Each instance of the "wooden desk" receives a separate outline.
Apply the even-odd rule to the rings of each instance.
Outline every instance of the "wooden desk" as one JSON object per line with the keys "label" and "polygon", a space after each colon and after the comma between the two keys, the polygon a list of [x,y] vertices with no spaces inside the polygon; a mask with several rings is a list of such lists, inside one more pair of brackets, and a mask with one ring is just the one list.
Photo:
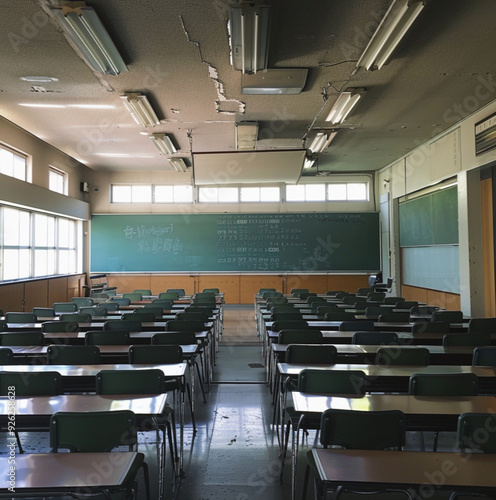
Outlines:
{"label": "wooden desk", "polygon": [[452,452],[426,452],[322,449],[313,448],[312,452],[320,479],[332,487],[342,484],[357,488],[370,486],[379,488],[392,487],[417,490],[421,487],[427,488],[429,493],[434,493],[436,489],[476,492],[495,495],[496,487],[496,476],[494,472],[496,465],[496,454],[463,454]]}
{"label": "wooden desk", "polygon": [[[7,489],[11,486],[7,472],[11,465],[7,456],[0,456],[0,468],[3,472],[0,476],[0,498],[18,498],[30,496],[59,496],[64,493],[78,493],[100,492],[107,488],[122,486],[138,457],[138,452],[103,452],[99,453],[56,453],[18,454],[15,458],[14,492]],[[106,467],[103,475],[97,471],[101,464],[111,464],[113,467]]]}

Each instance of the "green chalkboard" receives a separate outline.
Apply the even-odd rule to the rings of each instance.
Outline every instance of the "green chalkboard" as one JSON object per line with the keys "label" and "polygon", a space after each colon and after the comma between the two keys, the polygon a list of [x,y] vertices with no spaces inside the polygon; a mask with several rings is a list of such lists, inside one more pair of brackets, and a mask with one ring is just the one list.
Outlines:
{"label": "green chalkboard", "polygon": [[458,212],[457,189],[456,186],[436,191],[417,198],[399,204],[400,246],[420,246],[450,244],[458,244]]}
{"label": "green chalkboard", "polygon": [[259,214],[200,214],[168,215],[157,214],[129,215],[93,215],[91,221],[91,272],[251,272],[376,271],[380,268],[379,215],[375,212],[360,213]]}

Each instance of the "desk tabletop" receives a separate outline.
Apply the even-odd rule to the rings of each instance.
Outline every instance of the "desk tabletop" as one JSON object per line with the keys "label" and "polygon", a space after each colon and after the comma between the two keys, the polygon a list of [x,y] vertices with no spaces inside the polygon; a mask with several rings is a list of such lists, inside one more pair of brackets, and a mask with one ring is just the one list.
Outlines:
{"label": "desk tabletop", "polygon": [[[12,346],[8,347],[13,351],[14,356],[18,355],[29,356],[39,356],[47,354],[48,344],[43,346]],[[97,345],[101,354],[119,354],[126,355],[128,354],[130,345]],[[184,356],[190,356],[198,352],[198,344],[192,344],[188,345],[181,345]]]}
{"label": "desk tabletop", "polygon": [[[121,486],[138,456],[137,452],[102,452],[98,453],[54,453],[18,454],[15,458],[15,493],[26,496],[27,492],[22,490],[32,489],[34,494],[53,490],[76,491],[89,487],[101,488],[102,487]],[[8,492],[9,484],[9,476],[3,472],[0,476],[0,494],[8,493],[9,498],[16,497],[14,493]],[[0,470],[8,472],[10,465],[8,456],[0,456]],[[106,474],[95,474],[97,466],[104,463],[113,465],[105,468]]]}
{"label": "desk tabletop", "polygon": [[443,484],[433,483],[440,487],[446,488],[453,487],[468,487],[473,486],[485,488],[496,488],[496,476],[494,472],[496,464],[496,454],[471,454],[469,460],[466,454],[450,452],[388,451],[366,450],[345,450],[321,449],[313,448],[312,452],[320,478],[327,482],[354,484],[367,483],[397,485],[401,484],[410,485],[416,485],[429,484],[429,477],[437,477],[442,474]]}

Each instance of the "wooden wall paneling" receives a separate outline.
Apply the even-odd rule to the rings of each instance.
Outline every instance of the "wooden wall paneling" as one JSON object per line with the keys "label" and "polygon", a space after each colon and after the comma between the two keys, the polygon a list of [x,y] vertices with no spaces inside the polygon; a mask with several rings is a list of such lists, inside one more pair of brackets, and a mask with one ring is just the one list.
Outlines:
{"label": "wooden wall paneling", "polygon": [[24,311],[24,283],[13,283],[0,286],[0,308],[4,313],[10,311],[16,312],[20,312]]}
{"label": "wooden wall paneling", "polygon": [[358,288],[367,288],[369,285],[369,275],[327,275],[327,291],[338,290],[342,290],[347,292],[356,293]]}
{"label": "wooden wall paneling", "polygon": [[152,275],[152,281],[151,279],[152,287],[152,292],[156,294],[167,291],[167,289],[174,288],[184,289],[187,296],[195,293],[196,281],[197,277],[190,275]]}
{"label": "wooden wall paneling", "polygon": [[198,291],[200,292],[207,288],[219,288],[220,292],[224,292],[224,297],[225,303],[234,304],[238,304],[240,300],[240,275],[200,275],[198,278]]}
{"label": "wooden wall paneling", "polygon": [[283,275],[240,275],[240,304],[253,304],[255,294],[262,288],[274,288],[278,291],[283,291]]}
{"label": "wooden wall paneling", "polygon": [[481,220],[482,230],[483,252],[484,285],[485,313],[486,317],[492,317],[496,316],[496,290],[495,277],[494,254],[493,196],[492,189],[492,178],[481,180]]}
{"label": "wooden wall paneling", "polygon": [[446,309],[451,310],[461,310],[461,302],[460,295],[446,292],[445,295]]}
{"label": "wooden wall paneling", "polygon": [[319,293],[326,293],[327,289],[327,275],[289,275],[285,277],[285,288],[284,292],[290,294],[292,289],[307,288],[310,292]]}
{"label": "wooden wall paneling", "polygon": [[72,297],[68,298],[68,281],[67,277],[61,277],[48,280],[48,306],[50,307],[55,302],[63,302],[70,301]]}
{"label": "wooden wall paneling", "polygon": [[24,310],[28,312],[32,311],[33,307],[51,307],[51,302],[49,305],[48,298],[48,286],[49,280],[39,280],[35,281],[29,281],[25,282],[24,293]]}
{"label": "wooden wall paneling", "polygon": [[135,289],[140,288],[149,288],[148,286],[144,287],[135,286],[139,278],[138,276],[132,275],[117,275],[113,274],[108,276],[108,287],[116,287],[116,293],[124,293],[131,292]]}
{"label": "wooden wall paneling", "polygon": [[427,304],[430,305],[441,307],[441,308],[446,309],[446,293],[441,291],[431,290],[427,290]]}
{"label": "wooden wall paneling", "polygon": [[67,295],[69,301],[74,297],[85,296],[82,293],[82,286],[84,277],[81,275],[76,275],[72,276],[67,276]]}
{"label": "wooden wall paneling", "polygon": [[427,303],[427,290],[422,288],[414,287],[406,285],[402,285],[401,296],[405,298],[405,300],[410,301],[416,301],[420,302]]}

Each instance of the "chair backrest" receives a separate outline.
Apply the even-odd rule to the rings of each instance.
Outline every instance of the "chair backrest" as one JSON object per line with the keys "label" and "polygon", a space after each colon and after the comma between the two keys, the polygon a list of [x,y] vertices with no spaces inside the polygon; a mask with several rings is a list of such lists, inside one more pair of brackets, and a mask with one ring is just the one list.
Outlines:
{"label": "chair backrest", "polygon": [[130,305],[131,301],[129,298],[117,297],[113,297],[110,299],[111,303],[116,303],[120,306],[126,306]]}
{"label": "chair backrest", "polygon": [[9,329],[8,323],[6,321],[2,320],[0,322],[0,332],[8,331]]}
{"label": "chair backrest", "polygon": [[205,303],[206,304],[198,303],[197,304],[191,305],[183,309],[184,312],[198,312],[206,314],[209,316],[213,315],[213,310],[217,308],[215,304],[211,304]]}
{"label": "chair backrest", "polygon": [[96,330],[92,331],[85,332],[85,345],[130,345],[131,343],[130,335],[128,331],[105,331]]}
{"label": "chair backrest", "polygon": [[92,318],[91,314],[78,312],[76,313],[63,313],[59,315],[59,320],[62,321],[71,321],[81,323],[91,323],[92,319]]}
{"label": "chair backrest", "polygon": [[298,299],[299,298],[306,301],[309,297],[316,296],[318,295],[314,292],[302,292],[297,295]]}
{"label": "chair backrest", "polygon": [[204,322],[196,320],[170,320],[165,323],[165,331],[187,331],[200,332],[205,330]]}
{"label": "chair backrest", "polygon": [[168,311],[172,310],[174,302],[172,299],[155,299],[151,301],[151,302],[144,305],[144,309],[153,308],[160,308],[163,315],[163,311]]}
{"label": "chair backrest", "polygon": [[208,314],[205,312],[191,312],[187,311],[189,312],[181,312],[177,314],[176,314],[175,318],[176,320],[185,321],[193,320],[194,321],[199,321],[203,323],[204,323],[208,322],[208,318],[209,318]]}
{"label": "chair backrest", "polygon": [[71,312],[76,312],[78,307],[76,303],[71,301],[72,302],[56,302],[52,304],[52,307],[56,313]]}
{"label": "chair backrest", "polygon": [[298,312],[298,310],[295,306],[294,304],[288,303],[284,303],[286,304],[271,305],[270,308],[268,307],[272,315],[274,313],[285,312]]}
{"label": "chair backrest", "polygon": [[388,309],[383,308],[375,305],[376,306],[367,306],[365,309],[365,316],[370,317],[377,317],[382,314],[388,313]]}
{"label": "chair backrest", "polygon": [[111,395],[109,394],[159,394],[165,392],[165,379],[163,371],[159,369],[149,369],[137,370],[132,369],[128,370],[101,370],[96,375],[96,390],[97,394]]}
{"label": "chair backrest", "polygon": [[42,346],[44,343],[44,334],[40,331],[30,331],[28,332],[5,332],[0,335],[0,345],[5,346]]}
{"label": "chair backrest", "polygon": [[475,348],[473,352],[473,356],[472,365],[475,366],[496,366],[496,346],[480,346]]}
{"label": "chair backrest", "polygon": [[365,345],[385,345],[398,344],[398,334],[395,332],[364,331],[363,331],[356,331],[352,337],[352,344]]}
{"label": "chair backrest", "polygon": [[96,316],[103,317],[108,315],[108,311],[107,308],[99,306],[83,306],[79,308],[79,314],[89,314],[91,317]]}
{"label": "chair backrest", "polygon": [[92,298],[88,297],[73,297],[70,301],[76,303],[76,304],[78,308],[92,306],[94,305],[94,301]]}
{"label": "chair backrest", "polygon": [[262,298],[265,300],[270,297],[280,296],[284,296],[283,295],[282,293],[275,290],[270,289],[265,291],[262,294]]}
{"label": "chair backrest", "polygon": [[174,288],[170,288],[165,291],[167,292],[176,292],[181,297],[186,295],[185,290],[185,289]]}
{"label": "chair backrest", "polygon": [[152,295],[152,291],[149,289],[135,289],[134,288],[133,293],[137,293],[143,296],[143,295],[147,296],[151,296]]}
{"label": "chair backrest", "polygon": [[291,344],[287,348],[285,358],[286,363],[301,364],[332,364],[336,363],[337,353],[337,348],[333,345],[315,345]]}
{"label": "chair backrest", "polygon": [[213,297],[196,297],[192,300],[191,304],[208,304],[215,305],[216,303],[216,299]]}
{"label": "chair backrest", "polygon": [[496,318],[474,318],[469,321],[468,328],[468,333],[478,333],[483,332],[496,333]]}
{"label": "chair backrest", "polygon": [[464,413],[459,416],[457,424],[457,441],[460,448],[464,450],[478,451],[484,453],[496,453],[496,433],[492,424],[496,418],[496,414],[486,413]]}
{"label": "chair backrest", "polygon": [[366,384],[366,376],[364,372],[360,370],[325,370],[306,368],[298,374],[298,391],[308,393],[336,394],[351,395],[360,395],[365,394]]}
{"label": "chair backrest", "polygon": [[213,292],[198,292],[200,293],[196,293],[194,297],[195,299],[202,298],[208,298],[215,299],[215,295],[217,295]]}
{"label": "chair backrest", "polygon": [[100,363],[100,349],[95,345],[50,345],[47,349],[47,363],[50,365],[92,365]]}
{"label": "chair backrest", "polygon": [[405,346],[407,347],[397,346],[384,346],[377,349],[375,360],[375,364],[380,366],[399,365],[414,365],[425,366],[429,365],[430,352],[427,348],[421,347]]}
{"label": "chair backrest", "polygon": [[107,312],[110,311],[118,311],[120,308],[120,304],[115,301],[111,301],[107,302],[102,302],[98,304],[99,309],[100,308],[104,308]]}
{"label": "chair backrest", "polygon": [[163,292],[159,293],[158,298],[161,299],[166,299],[171,300],[173,301],[178,299],[179,297],[179,293],[176,291],[170,291],[166,292]]}
{"label": "chair backrest", "polygon": [[278,343],[283,344],[320,344],[324,343],[323,336],[322,332],[318,330],[313,330],[307,329],[299,330],[297,329],[293,330],[288,329],[279,331],[278,336]]}
{"label": "chair backrest", "polygon": [[412,333],[449,333],[450,329],[450,324],[446,322],[442,321],[435,322],[425,321],[415,321],[412,326]]}
{"label": "chair backrest", "polygon": [[334,297],[338,294],[342,294],[346,293],[345,291],[341,290],[330,290],[326,292],[326,295],[329,296]]}
{"label": "chair backrest", "polygon": [[418,373],[411,376],[409,382],[409,393],[414,395],[431,396],[471,396],[477,394],[478,386],[477,376],[472,373],[426,374],[428,373]]}
{"label": "chair backrest", "polygon": [[430,318],[432,315],[432,313],[440,309],[439,307],[435,306],[425,306],[419,305],[410,308],[410,313],[411,317],[415,317]]}
{"label": "chair backrest", "polygon": [[129,292],[127,293],[123,293],[122,297],[125,298],[129,299],[132,302],[138,302],[142,301],[142,295],[141,293]]}
{"label": "chair backrest", "polygon": [[34,307],[32,311],[34,315],[35,315],[37,319],[42,318],[51,318],[55,317],[55,312],[53,308],[45,307]]}
{"label": "chair backrest", "polygon": [[419,305],[418,301],[408,301],[404,300],[396,303],[395,308],[398,309],[405,309],[409,311],[410,311],[412,307],[416,307]]}
{"label": "chair backrest", "polygon": [[296,310],[294,312],[290,311],[271,313],[270,320],[273,321],[279,321],[298,320],[302,320],[303,318],[301,312],[300,312]]}
{"label": "chair backrest", "polygon": [[50,445],[53,452],[64,449],[74,452],[107,452],[121,446],[127,446],[131,451],[137,443],[137,432],[139,428],[136,422],[135,414],[129,410],[114,410],[103,412],[55,412],[50,419]]}
{"label": "chair backrest", "polygon": [[275,297],[270,297],[266,299],[266,304],[268,309],[269,308],[273,305],[278,305],[287,304],[288,302],[288,298],[283,296],[273,296]]}
{"label": "chair backrest", "polygon": [[180,345],[167,345],[132,345],[129,349],[129,364],[171,364],[183,362],[183,352]]}
{"label": "chair backrest", "polygon": [[298,297],[300,293],[308,293],[309,291],[309,289],[305,288],[295,288],[290,291],[290,292],[293,296]]}
{"label": "chair backrest", "polygon": [[341,331],[374,331],[374,322],[367,320],[356,320],[352,321],[344,321],[340,324],[339,329]]}
{"label": "chair backrest", "polygon": [[356,295],[360,296],[364,296],[367,297],[369,293],[374,292],[374,289],[369,287],[364,287],[362,288],[358,288],[356,294]]}
{"label": "chair backrest", "polygon": [[303,320],[280,320],[272,322],[271,331],[278,332],[282,330],[308,329],[308,322]]}
{"label": "chair backrest", "polygon": [[108,299],[110,298],[110,294],[109,293],[101,292],[91,292],[91,297],[93,298]]}
{"label": "chair backrest", "polygon": [[6,365],[13,364],[14,360],[13,353],[12,349],[6,347],[2,347],[1,349],[0,347],[0,365]]}
{"label": "chair backrest", "polygon": [[375,450],[396,449],[402,449],[406,439],[406,422],[405,415],[400,410],[370,411],[328,409],[322,414],[321,421],[320,443],[325,447],[337,446],[347,449]]}
{"label": "chair backrest", "polygon": [[263,295],[263,293],[268,292],[274,292],[277,290],[274,288],[260,288],[258,293],[260,294],[258,295]]}
{"label": "chair backrest", "polygon": [[135,310],[135,314],[151,314],[154,316],[154,320],[162,320],[163,318],[164,310],[159,304],[155,304],[149,303],[151,304],[147,304],[142,308]]}
{"label": "chair backrest", "polygon": [[35,314],[31,312],[5,312],[4,318],[7,323],[34,323],[38,320]]}
{"label": "chair backrest", "polygon": [[451,346],[471,346],[475,347],[480,346],[491,346],[491,337],[489,333],[451,333],[443,335],[442,344],[444,347]]}
{"label": "chair backrest", "polygon": [[379,315],[378,320],[380,322],[408,322],[410,319],[410,313],[406,311],[407,312],[396,312],[386,313]]}
{"label": "chair backrest", "polygon": [[327,303],[327,305],[322,305],[321,303],[317,303],[316,307],[315,312],[318,316],[323,318],[326,313],[340,312],[340,308],[338,308],[336,304],[331,304]]}
{"label": "chair backrest", "polygon": [[435,322],[436,321],[442,321],[450,323],[459,323],[463,322],[463,311],[434,311],[431,317],[431,321]]}
{"label": "chair backrest", "polygon": [[327,321],[354,321],[356,317],[355,314],[348,312],[340,312],[337,310],[338,312],[329,312],[324,315],[324,320]]}
{"label": "chair backrest", "polygon": [[53,321],[46,321],[41,324],[41,331],[44,333],[58,333],[79,332],[80,329],[78,321],[71,321],[55,320]]}
{"label": "chair backrest", "polygon": [[220,289],[218,288],[207,288],[203,289],[202,293],[211,293],[218,294],[220,293]]}
{"label": "chair backrest", "polygon": [[388,296],[384,298],[384,304],[389,305],[395,305],[400,302],[404,302],[406,300],[402,297],[396,296]]}
{"label": "chair backrest", "polygon": [[0,396],[7,396],[9,391],[9,387],[14,386],[15,390],[16,396],[28,396],[45,395],[49,396],[62,394],[62,378],[59,372],[52,371],[44,372],[0,372]]}
{"label": "chair backrest", "polygon": [[156,319],[156,315],[152,312],[144,312],[141,308],[139,311],[123,313],[121,317],[121,321],[145,322],[154,322]]}
{"label": "chair backrest", "polygon": [[313,304],[315,302],[321,302],[327,304],[327,300],[324,297],[312,295],[312,296],[307,297],[306,301],[308,305],[309,304]]}
{"label": "chair backrest", "polygon": [[367,301],[374,302],[378,302],[382,303],[384,300],[386,294],[384,292],[380,292],[372,291],[374,292],[369,292],[367,295]]}
{"label": "chair backrest", "polygon": [[134,332],[138,332],[142,331],[142,326],[141,321],[137,320],[114,319],[116,320],[108,320],[104,322],[103,326],[103,330],[110,331],[121,331]]}
{"label": "chair backrest", "polygon": [[191,345],[198,344],[198,341],[196,337],[195,332],[191,331],[183,331],[181,332],[167,332],[157,333],[152,336],[151,340],[151,344],[162,345]]}

